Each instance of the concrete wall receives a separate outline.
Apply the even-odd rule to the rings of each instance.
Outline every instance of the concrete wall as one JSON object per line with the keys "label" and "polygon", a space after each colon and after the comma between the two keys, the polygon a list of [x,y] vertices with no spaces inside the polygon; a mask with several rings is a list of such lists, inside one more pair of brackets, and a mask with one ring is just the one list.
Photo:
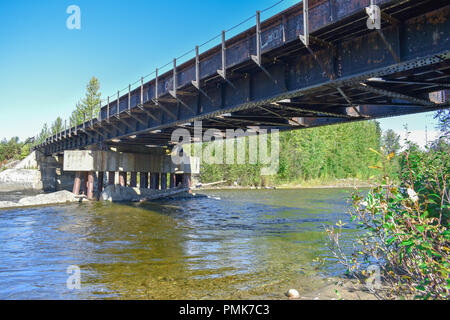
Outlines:
{"label": "concrete wall", "polygon": [[26,158],[19,163],[14,168],[0,172],[0,191],[16,191],[33,189],[40,190],[53,191],[57,189],[57,184],[56,173],[59,166],[61,168],[56,157],[46,157],[39,152],[33,152]]}
{"label": "concrete wall", "polygon": [[174,164],[170,155],[152,154],[127,153],[108,151],[98,151],[85,150],[81,151],[64,151],[64,166],[63,168],[65,172],[85,171],[104,172],[110,171],[121,172],[151,172],[174,173],[185,173],[198,174],[200,170],[200,162],[198,158],[194,157],[189,157],[189,163],[185,163],[178,165]]}

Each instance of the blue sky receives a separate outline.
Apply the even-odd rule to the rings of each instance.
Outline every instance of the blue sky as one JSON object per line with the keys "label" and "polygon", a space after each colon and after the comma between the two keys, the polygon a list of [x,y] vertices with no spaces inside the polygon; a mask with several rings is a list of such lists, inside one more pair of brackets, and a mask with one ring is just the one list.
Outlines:
{"label": "blue sky", "polygon": [[[92,75],[100,79],[102,96],[112,95],[140,78],[189,50],[253,15],[256,10],[262,10],[274,4],[278,0],[229,0],[225,1],[215,0],[164,1],[144,0],[74,0],[70,1],[56,0],[37,1],[33,0],[0,1],[0,68],[2,75],[0,79],[0,115],[1,119],[0,138],[18,136],[22,139],[35,135],[45,122],[50,123],[58,116],[68,118],[76,103],[85,94],[85,87]],[[430,137],[436,125],[431,113],[418,115],[380,120],[383,129],[391,128],[401,133],[405,124],[423,140],[426,126]],[[69,30],[66,26],[67,15],[66,10],[69,5],[78,5],[81,10],[81,30]],[[261,15],[264,19],[296,3],[292,0],[284,0],[281,4]],[[253,20],[237,29],[237,33],[254,24]],[[211,45],[219,44],[219,39]]]}

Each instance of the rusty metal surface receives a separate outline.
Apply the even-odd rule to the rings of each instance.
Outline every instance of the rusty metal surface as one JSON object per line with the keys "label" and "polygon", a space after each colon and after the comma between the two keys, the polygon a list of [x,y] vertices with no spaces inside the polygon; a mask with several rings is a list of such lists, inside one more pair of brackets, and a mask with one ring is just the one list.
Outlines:
{"label": "rusty metal surface", "polygon": [[[271,18],[265,23],[262,24],[262,53],[266,53],[277,48],[282,46],[286,43],[298,40],[298,36],[303,33],[303,14],[301,10],[303,6],[301,2],[282,13]],[[336,21],[350,16],[362,10],[370,4],[370,0],[321,0],[319,1],[311,1],[310,6],[310,28],[312,32],[319,30]],[[256,52],[255,32],[253,28],[226,41],[227,68],[232,68],[250,60],[250,55]],[[215,46],[203,55],[200,65],[200,76],[202,80],[215,75],[221,66],[221,54],[219,50],[219,46]],[[195,61],[192,59],[179,67],[177,88],[182,88],[190,84],[195,78]],[[170,71],[160,76],[159,91],[160,95],[168,94],[169,90],[173,90],[173,73]],[[155,79],[144,84],[145,98],[147,102],[154,98],[155,86]],[[135,107],[138,103],[139,90],[132,91],[132,107]],[[106,107],[102,106],[101,117],[103,119],[107,116]],[[391,2],[387,0],[379,0],[376,4],[380,4]],[[117,114],[117,108],[112,108],[111,115]],[[244,39],[240,39],[243,35],[247,35]],[[126,110],[121,107],[119,112]],[[115,105],[116,101],[110,102]]]}
{"label": "rusty metal surface", "polygon": [[[264,53],[277,48],[288,42],[297,40],[299,35],[303,32],[303,15],[301,11],[302,4],[301,2],[284,12],[269,19],[269,24],[262,23],[262,52]],[[362,10],[370,4],[370,0],[322,0],[320,1],[311,1],[310,6],[310,28],[312,32],[316,31],[332,23],[334,18],[331,13],[335,11],[337,20],[342,19]],[[232,68],[249,60],[251,55],[256,52],[255,30],[251,29],[241,33],[247,35],[243,40],[235,41],[243,36],[238,35],[227,41],[227,67]],[[202,80],[216,75],[216,71],[220,69],[221,65],[221,56],[218,46],[208,51],[214,53],[210,55],[207,53],[202,59],[200,66],[200,73]],[[194,58],[181,66],[179,71],[178,86],[180,88],[190,84],[195,78]],[[161,74],[159,92],[162,95],[167,94],[169,90],[173,90],[173,74],[169,71],[162,75]],[[144,84],[147,100],[154,98],[154,80]],[[132,93],[133,98],[133,102],[137,103],[138,89]],[[106,116],[106,111],[104,106],[102,109],[102,118]],[[389,1],[386,0],[376,2],[381,4]],[[283,40],[283,29],[287,29]],[[117,113],[115,108],[112,115]],[[120,107],[120,111],[125,110]],[[112,104],[116,103],[112,100]]]}
{"label": "rusty metal surface", "polygon": [[[141,89],[137,88],[130,93],[131,110],[128,110],[128,92],[120,98],[119,111],[115,100],[109,102],[109,120],[107,106],[102,107],[100,119],[96,119],[83,130],[84,125],[69,129],[70,133],[80,129],[83,133],[60,142],[64,140],[54,136],[46,148],[51,152],[72,148],[79,148],[87,145],[133,134],[147,135],[150,130],[167,130],[147,140],[157,143],[167,143],[172,129],[181,123],[202,119],[208,119],[227,112],[237,112],[236,121],[229,120],[231,128],[248,124],[242,117],[250,117],[256,124],[261,123],[260,114],[270,117],[255,106],[268,106],[280,99],[304,97],[303,105],[314,113],[318,107],[327,115],[333,114],[332,107],[340,111],[347,103],[336,89],[337,85],[343,87],[350,98],[359,102],[365,112],[372,118],[427,111],[425,107],[412,106],[400,107],[405,101],[394,101],[387,92],[385,97],[363,91],[356,86],[371,77],[389,76],[392,80],[400,79],[420,80],[423,84],[372,84],[380,90],[391,89],[404,92],[422,99],[427,93],[443,88],[439,83],[448,83],[450,65],[449,61],[450,41],[450,6],[444,1],[434,1],[432,7],[429,1],[376,1],[384,11],[395,16],[394,20],[402,21],[399,25],[383,22],[382,28],[383,38],[379,33],[367,29],[364,8],[370,4],[370,0],[330,0],[310,1],[309,16],[311,35],[319,39],[307,51],[298,38],[303,32],[302,3],[298,4],[263,22],[261,26],[261,40],[262,66],[255,64],[250,57],[256,53],[255,27],[250,29],[226,41],[226,65],[229,75],[229,82],[223,81],[217,72],[222,66],[221,44],[202,54],[199,66],[202,94],[191,83],[196,79],[195,58],[177,67],[177,101],[168,92],[174,89],[173,70],[158,76],[158,97],[161,105],[155,105],[155,79],[142,85],[144,105],[141,105]],[[312,126],[347,121],[347,117],[320,119],[285,108],[283,116],[304,115],[306,123]],[[370,103],[387,105],[392,104],[391,110],[386,107],[370,110]],[[426,82],[435,81],[439,82],[429,86]],[[328,102],[329,106],[323,107],[323,102]],[[284,128],[283,120],[279,127]]]}

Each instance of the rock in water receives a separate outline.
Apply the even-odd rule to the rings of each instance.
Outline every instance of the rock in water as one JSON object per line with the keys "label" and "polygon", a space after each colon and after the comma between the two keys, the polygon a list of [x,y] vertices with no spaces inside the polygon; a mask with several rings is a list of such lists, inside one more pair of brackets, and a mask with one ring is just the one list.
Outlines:
{"label": "rock in water", "polygon": [[300,298],[299,292],[298,291],[294,289],[290,289],[287,293],[286,295],[287,295],[289,299],[296,299]]}
{"label": "rock in water", "polygon": [[3,201],[0,202],[0,209],[12,208],[21,207],[35,206],[46,205],[60,204],[69,203],[80,202],[83,200],[78,199],[74,194],[68,191],[63,190],[58,192],[45,194],[40,194],[35,196],[27,197],[23,198],[17,202],[13,202]]}

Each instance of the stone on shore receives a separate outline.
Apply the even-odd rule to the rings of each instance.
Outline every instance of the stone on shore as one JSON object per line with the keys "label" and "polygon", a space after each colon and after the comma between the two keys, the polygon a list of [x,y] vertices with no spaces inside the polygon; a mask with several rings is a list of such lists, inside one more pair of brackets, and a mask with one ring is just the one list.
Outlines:
{"label": "stone on shore", "polygon": [[54,193],[42,194],[35,196],[27,197],[23,198],[18,202],[14,202],[6,201],[0,202],[0,209],[21,207],[36,206],[44,205],[61,204],[67,203],[80,202],[81,200],[72,193],[68,191],[60,191]]}
{"label": "stone on shore", "polygon": [[11,208],[19,206],[17,205],[19,204],[14,202],[8,201],[0,201],[0,209],[5,208]]}
{"label": "stone on shore", "polygon": [[294,289],[290,289],[287,293],[286,295],[287,295],[289,299],[296,299],[300,298],[300,295],[298,291]]}

